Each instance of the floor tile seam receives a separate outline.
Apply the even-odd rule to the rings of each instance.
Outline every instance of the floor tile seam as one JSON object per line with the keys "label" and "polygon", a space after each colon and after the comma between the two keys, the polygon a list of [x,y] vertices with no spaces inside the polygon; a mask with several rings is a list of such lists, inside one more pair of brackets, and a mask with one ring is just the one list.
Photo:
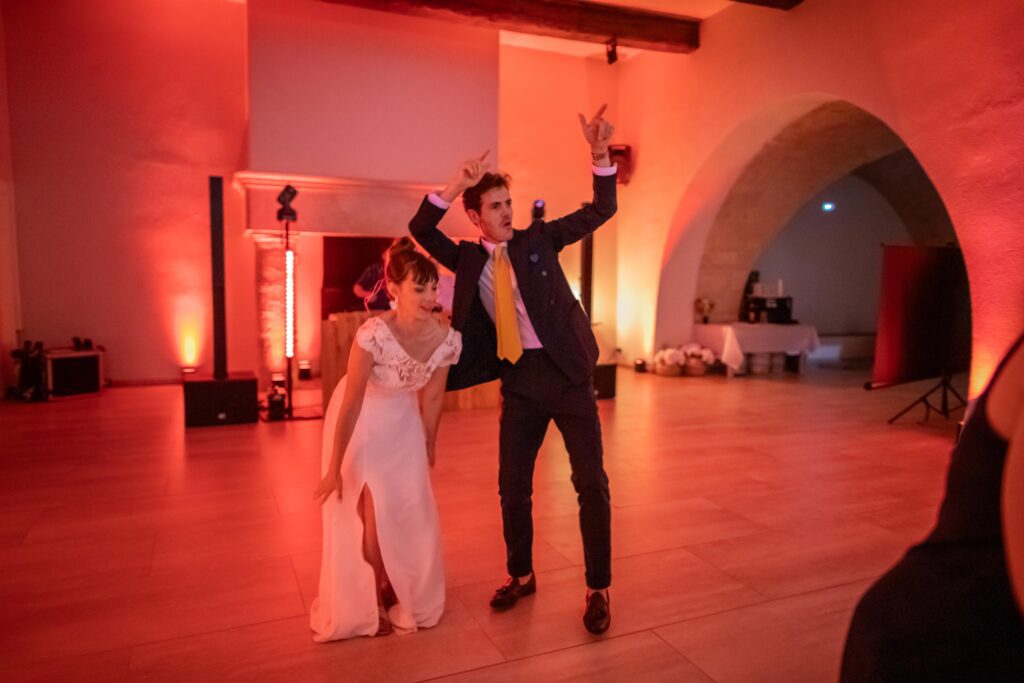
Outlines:
{"label": "floor tile seam", "polygon": [[309,615],[309,609],[306,603],[305,598],[303,595],[301,583],[293,554],[288,555],[290,565],[292,570],[292,574],[295,582],[296,591],[300,601],[300,603],[303,608],[304,614]]}
{"label": "floor tile seam", "polygon": [[[172,637],[129,644],[117,649],[128,648],[130,652],[128,660],[129,666],[129,675],[135,659],[137,649],[148,647],[164,643],[172,643],[178,641],[183,641],[194,638],[206,637],[215,634],[256,627],[296,619],[306,615],[303,613],[261,621],[242,624],[216,629]],[[97,653],[89,652],[81,655],[91,655]],[[309,639],[312,640],[312,634]]]}
{"label": "floor tile seam", "polygon": [[674,622],[653,626],[649,629],[654,632],[658,630],[703,619],[722,615],[741,610],[762,607],[787,600],[803,597],[863,582],[870,579],[862,578],[800,592],[778,596],[768,596],[762,601],[731,607],[714,612],[685,618]]}
{"label": "floor tile seam", "polygon": [[[652,632],[651,628],[645,628],[596,639],[587,642],[575,644],[517,657],[510,657],[503,652],[504,662],[475,667],[461,671],[457,673],[462,674],[477,671],[482,671],[515,663],[525,662],[529,660],[584,647],[589,647],[599,643],[624,638],[646,632]],[[442,680],[447,677],[454,676],[456,672],[426,679],[422,679],[417,683],[426,683],[430,681]],[[664,640],[658,637],[659,640]]]}
{"label": "floor tile seam", "polygon": [[663,643],[696,669],[710,681],[715,681],[717,680],[684,653],[670,643],[654,628],[649,631]]}
{"label": "floor tile seam", "polygon": [[5,662],[5,664],[14,664],[6,669],[18,667],[28,669],[56,664],[62,662],[75,660],[84,657],[94,657],[126,650],[129,652],[125,662],[126,667],[125,678],[120,680],[127,680],[127,670],[131,655],[130,651],[132,646],[124,646],[120,647],[109,648],[92,652],[54,658],[50,657],[37,659],[17,660]]}
{"label": "floor tile seam", "polygon": [[[459,589],[454,589],[452,594],[462,607],[479,630],[498,654],[502,657],[505,662],[510,661],[505,652],[501,649],[477,618],[473,611],[459,593]],[[489,665],[477,668],[487,668],[487,666],[496,666],[494,665]],[[482,585],[482,582],[475,585]],[[452,674],[445,674],[446,677]],[[476,670],[470,669],[466,671]]]}

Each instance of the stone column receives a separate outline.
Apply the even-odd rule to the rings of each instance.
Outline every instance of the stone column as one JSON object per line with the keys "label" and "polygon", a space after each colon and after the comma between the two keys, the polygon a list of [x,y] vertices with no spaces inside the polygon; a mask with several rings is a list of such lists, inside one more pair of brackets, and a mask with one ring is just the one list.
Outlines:
{"label": "stone column", "polygon": [[257,374],[261,388],[269,386],[271,373],[284,372],[286,366],[285,353],[285,251],[282,237],[278,235],[264,234],[253,234],[257,254],[256,261],[256,277],[260,360]]}

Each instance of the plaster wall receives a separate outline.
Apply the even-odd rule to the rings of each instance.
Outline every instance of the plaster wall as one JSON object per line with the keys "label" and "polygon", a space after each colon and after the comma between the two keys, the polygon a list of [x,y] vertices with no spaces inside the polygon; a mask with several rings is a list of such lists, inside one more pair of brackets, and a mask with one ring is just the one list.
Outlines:
{"label": "plaster wall", "polygon": [[[619,289],[619,342],[632,357],[648,355],[659,343],[675,341],[658,335],[688,336],[699,262],[708,235],[728,192],[749,162],[786,127],[817,107],[834,102],[847,102],[884,122],[916,156],[944,201],[965,254],[971,286],[974,321],[973,394],[986,384],[995,363],[1024,326],[1024,246],[1017,208],[1024,196],[1018,170],[1024,150],[1024,85],[1019,64],[1024,64],[1024,6],[1012,0],[967,5],[949,0],[864,1],[816,0],[788,12],[772,12],[740,4],[704,21],[701,50],[689,56],[644,53],[626,62],[620,87],[623,137],[637,146],[639,162],[633,184],[621,195],[620,231],[644,237],[628,248],[619,248],[619,279],[650,295],[628,300]],[[834,145],[856,145],[858,140],[835,140]]]}

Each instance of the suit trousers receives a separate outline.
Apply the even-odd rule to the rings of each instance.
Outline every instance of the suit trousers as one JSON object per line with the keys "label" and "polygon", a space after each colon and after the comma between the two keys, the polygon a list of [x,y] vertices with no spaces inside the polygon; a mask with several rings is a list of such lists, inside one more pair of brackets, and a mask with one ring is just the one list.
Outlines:
{"label": "suit trousers", "polygon": [[569,455],[573,483],[579,503],[579,517],[583,543],[587,585],[592,589],[604,589],[610,585],[610,499],[608,478],[603,468],[603,455],[600,426],[592,378],[575,384],[559,369],[543,349],[527,349],[515,365],[503,361],[501,369],[501,395],[499,486],[508,571],[511,576],[524,576],[532,572],[532,552],[533,532],[532,509],[533,475],[536,458],[549,424],[553,420],[561,433]]}

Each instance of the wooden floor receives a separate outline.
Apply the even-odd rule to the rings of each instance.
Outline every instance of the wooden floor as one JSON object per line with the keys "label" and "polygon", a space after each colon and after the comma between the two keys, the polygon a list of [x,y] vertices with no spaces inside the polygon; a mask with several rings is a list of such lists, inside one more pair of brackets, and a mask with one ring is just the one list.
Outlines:
{"label": "wooden floor", "polygon": [[488,410],[445,415],[434,482],[443,525],[448,581],[447,611],[439,627],[415,634],[315,645],[308,627],[308,608],[316,590],[320,542],[320,512],[311,499],[318,468],[321,421],[264,424],[184,430],[180,387],[116,388],[99,397],[42,405],[0,405],[0,678],[6,681],[238,680],[367,681],[827,681],[835,679],[848,618],[861,592],[931,526],[940,499],[953,431],[950,423],[917,424],[923,410],[892,427],[885,420],[922,391],[920,384],[866,394],[863,373],[812,368],[802,378],[666,378],[620,370],[618,399],[600,403],[613,506],[613,628],[603,637],[590,636],[581,625],[584,591],[580,537],[566,454],[554,428],[543,446],[535,479],[537,594],[505,614],[491,614],[486,600],[505,577],[496,478],[497,411]]}

